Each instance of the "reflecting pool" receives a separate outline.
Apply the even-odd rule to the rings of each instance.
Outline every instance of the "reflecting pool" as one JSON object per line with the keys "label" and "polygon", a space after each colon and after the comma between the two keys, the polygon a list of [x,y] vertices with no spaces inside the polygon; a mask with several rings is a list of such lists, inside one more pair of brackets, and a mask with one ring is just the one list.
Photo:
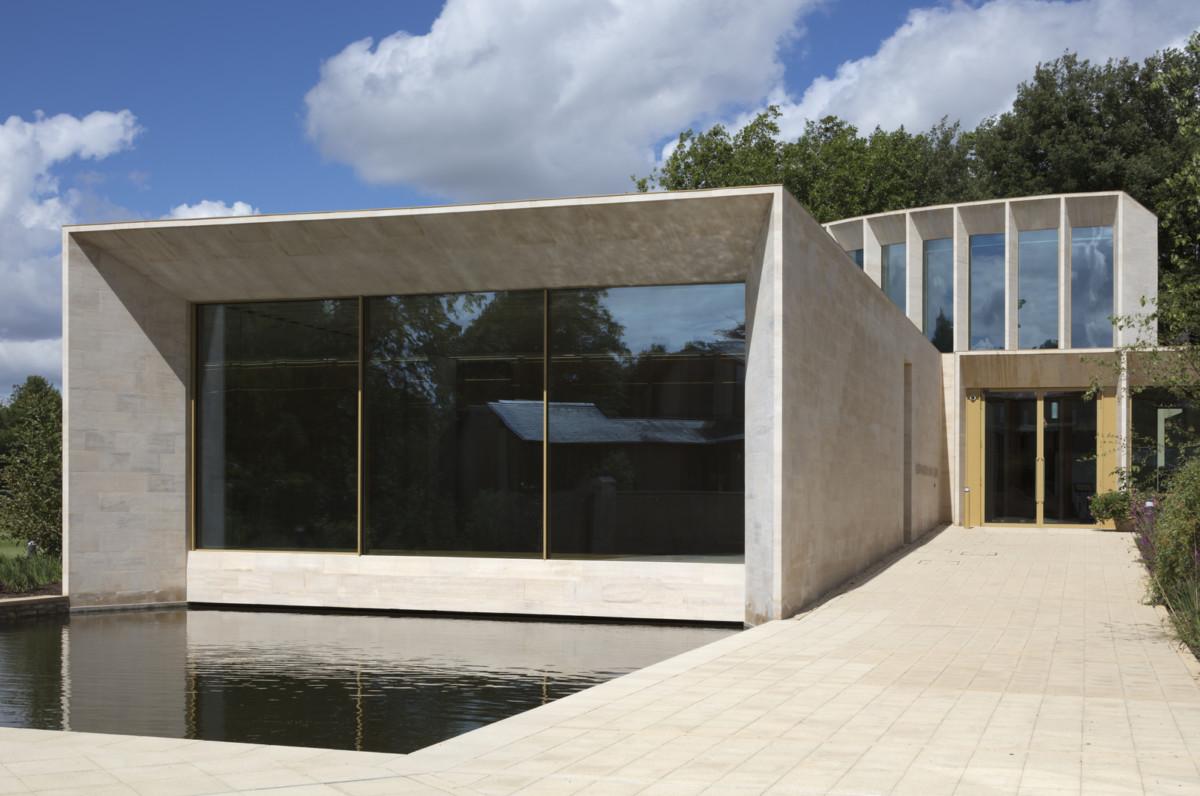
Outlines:
{"label": "reflecting pool", "polygon": [[201,610],[174,610],[80,615],[0,626],[0,726],[84,731],[406,753],[537,706],[729,635],[735,630],[721,628]]}

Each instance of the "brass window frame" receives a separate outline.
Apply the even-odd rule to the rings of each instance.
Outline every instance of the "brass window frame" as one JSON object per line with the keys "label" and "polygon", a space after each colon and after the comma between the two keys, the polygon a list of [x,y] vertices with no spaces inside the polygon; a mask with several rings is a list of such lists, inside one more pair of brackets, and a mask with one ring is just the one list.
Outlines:
{"label": "brass window frame", "polygon": [[[481,292],[509,292],[481,290],[407,294],[349,295],[316,298],[274,299],[252,299],[231,301],[189,302],[190,352],[188,395],[187,522],[188,552],[217,553],[286,553],[361,557],[371,555],[365,543],[365,486],[366,472],[364,406],[366,355],[366,299],[397,295],[440,295]],[[198,315],[202,306],[324,300],[357,300],[358,319],[356,423],[356,549],[352,551],[274,548],[205,548],[197,545],[197,519],[198,485],[197,468],[198,436],[197,393],[199,366]],[[716,282],[697,282],[534,288],[542,293],[543,310],[542,315],[542,396],[541,555],[464,551],[404,554],[418,556],[457,556],[475,558],[519,558],[529,560],[548,560],[552,559],[551,546],[549,470],[550,466],[549,415],[550,347],[551,330],[550,295],[552,291],[657,287],[720,285],[746,285],[745,281],[720,281]]]}

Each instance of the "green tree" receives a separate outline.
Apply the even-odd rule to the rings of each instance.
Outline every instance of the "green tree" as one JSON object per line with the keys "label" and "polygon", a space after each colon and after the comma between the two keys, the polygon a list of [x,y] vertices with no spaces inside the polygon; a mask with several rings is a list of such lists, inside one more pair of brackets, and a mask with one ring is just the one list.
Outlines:
{"label": "green tree", "polygon": [[957,125],[942,121],[925,133],[913,135],[902,128],[892,131],[877,129],[864,138],[852,124],[833,116],[806,123],[804,132],[794,141],[780,140],[779,109],[772,105],[734,134],[720,124],[698,134],[690,129],[681,134],[671,154],[653,174],[633,180],[642,192],[655,188],[678,190],[760,184],[783,184],[820,222],[902,207],[950,201],[969,193],[968,153]]}
{"label": "green tree", "polygon": [[[1158,307],[1163,317],[1159,325],[1171,343],[1186,345],[1200,343],[1200,33],[1195,33],[1182,51],[1170,50],[1161,56],[1161,65],[1155,77],[1155,88],[1167,97],[1177,128],[1174,156],[1177,160],[1170,173],[1157,188],[1151,208],[1159,216],[1161,287]],[[1200,383],[1200,354],[1193,351],[1188,372]]]}
{"label": "green tree", "polygon": [[7,406],[0,401],[0,458],[2,458],[11,445],[12,431],[12,422],[10,413]]}
{"label": "green tree", "polygon": [[780,113],[777,107],[771,106],[735,133],[731,133],[722,125],[716,125],[706,132],[698,134],[689,129],[680,134],[675,148],[660,169],[643,178],[632,177],[637,190],[644,192],[657,187],[667,190],[679,190],[779,183],[783,181],[782,150],[779,140],[780,130],[777,123]]}
{"label": "green tree", "polygon": [[11,427],[11,443],[0,462],[0,535],[19,541],[34,540],[42,550],[54,555],[61,554],[62,539],[61,504],[62,462],[61,453],[62,421],[61,398],[57,390],[41,376],[29,376],[25,383],[15,388],[6,410]]}

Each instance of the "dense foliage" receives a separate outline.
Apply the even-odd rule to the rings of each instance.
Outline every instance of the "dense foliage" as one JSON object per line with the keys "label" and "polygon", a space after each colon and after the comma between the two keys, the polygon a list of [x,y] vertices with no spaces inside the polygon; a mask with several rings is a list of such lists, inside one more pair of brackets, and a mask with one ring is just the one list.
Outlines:
{"label": "dense foliage", "polygon": [[[820,222],[930,204],[1064,192],[1124,190],[1157,215],[1160,223],[1160,271],[1166,303],[1181,291],[1200,295],[1200,33],[1194,33],[1185,47],[1158,52],[1140,63],[1123,59],[1095,65],[1070,53],[1036,68],[1031,79],[1017,87],[1013,108],[966,131],[946,119],[924,132],[876,129],[865,135],[837,116],[809,122],[796,140],[780,139],[779,111],[773,106],[736,132],[719,125],[705,132],[684,131],[660,169],[634,182],[640,190],[706,188],[753,184],[783,184]],[[1163,307],[1163,326],[1200,337],[1200,315]]]}
{"label": "dense foliage", "polygon": [[0,555],[0,595],[26,594],[45,588],[61,581],[61,563],[57,556],[45,554],[39,554],[32,556],[8,556]]}
{"label": "dense foliage", "polygon": [[4,411],[8,434],[6,441],[7,447],[0,456],[0,536],[19,542],[34,541],[43,552],[56,556],[61,553],[61,487],[62,471],[61,448],[62,420],[61,399],[57,390],[42,377],[30,376],[25,383],[16,387]]}
{"label": "dense foliage", "polygon": [[1184,580],[1197,569],[1200,552],[1200,459],[1193,459],[1187,463],[1172,477],[1170,487],[1162,499],[1156,524],[1155,548],[1156,552],[1155,569],[1160,582],[1166,584]]}

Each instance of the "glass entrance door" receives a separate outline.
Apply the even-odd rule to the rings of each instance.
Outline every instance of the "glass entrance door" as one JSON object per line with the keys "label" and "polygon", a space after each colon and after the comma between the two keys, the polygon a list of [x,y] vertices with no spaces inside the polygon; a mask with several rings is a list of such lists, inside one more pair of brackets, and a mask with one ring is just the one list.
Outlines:
{"label": "glass entrance door", "polygon": [[1082,393],[1045,394],[1043,401],[1043,430],[1044,472],[1043,523],[1090,524],[1094,522],[1089,506],[1090,497],[1097,492],[1097,413],[1095,400],[1085,400]]}
{"label": "glass entrance door", "polygon": [[987,395],[985,414],[985,464],[984,521],[988,523],[1037,523],[1037,492],[1038,448],[1037,417],[1038,399],[1033,394],[1012,394]]}
{"label": "glass entrance door", "polygon": [[984,431],[984,488],[983,521],[990,524],[1092,524],[1094,520],[1089,511],[1089,499],[1097,491],[1097,410],[1095,401],[1085,400],[1082,392],[1064,393],[992,393],[985,396]]}

